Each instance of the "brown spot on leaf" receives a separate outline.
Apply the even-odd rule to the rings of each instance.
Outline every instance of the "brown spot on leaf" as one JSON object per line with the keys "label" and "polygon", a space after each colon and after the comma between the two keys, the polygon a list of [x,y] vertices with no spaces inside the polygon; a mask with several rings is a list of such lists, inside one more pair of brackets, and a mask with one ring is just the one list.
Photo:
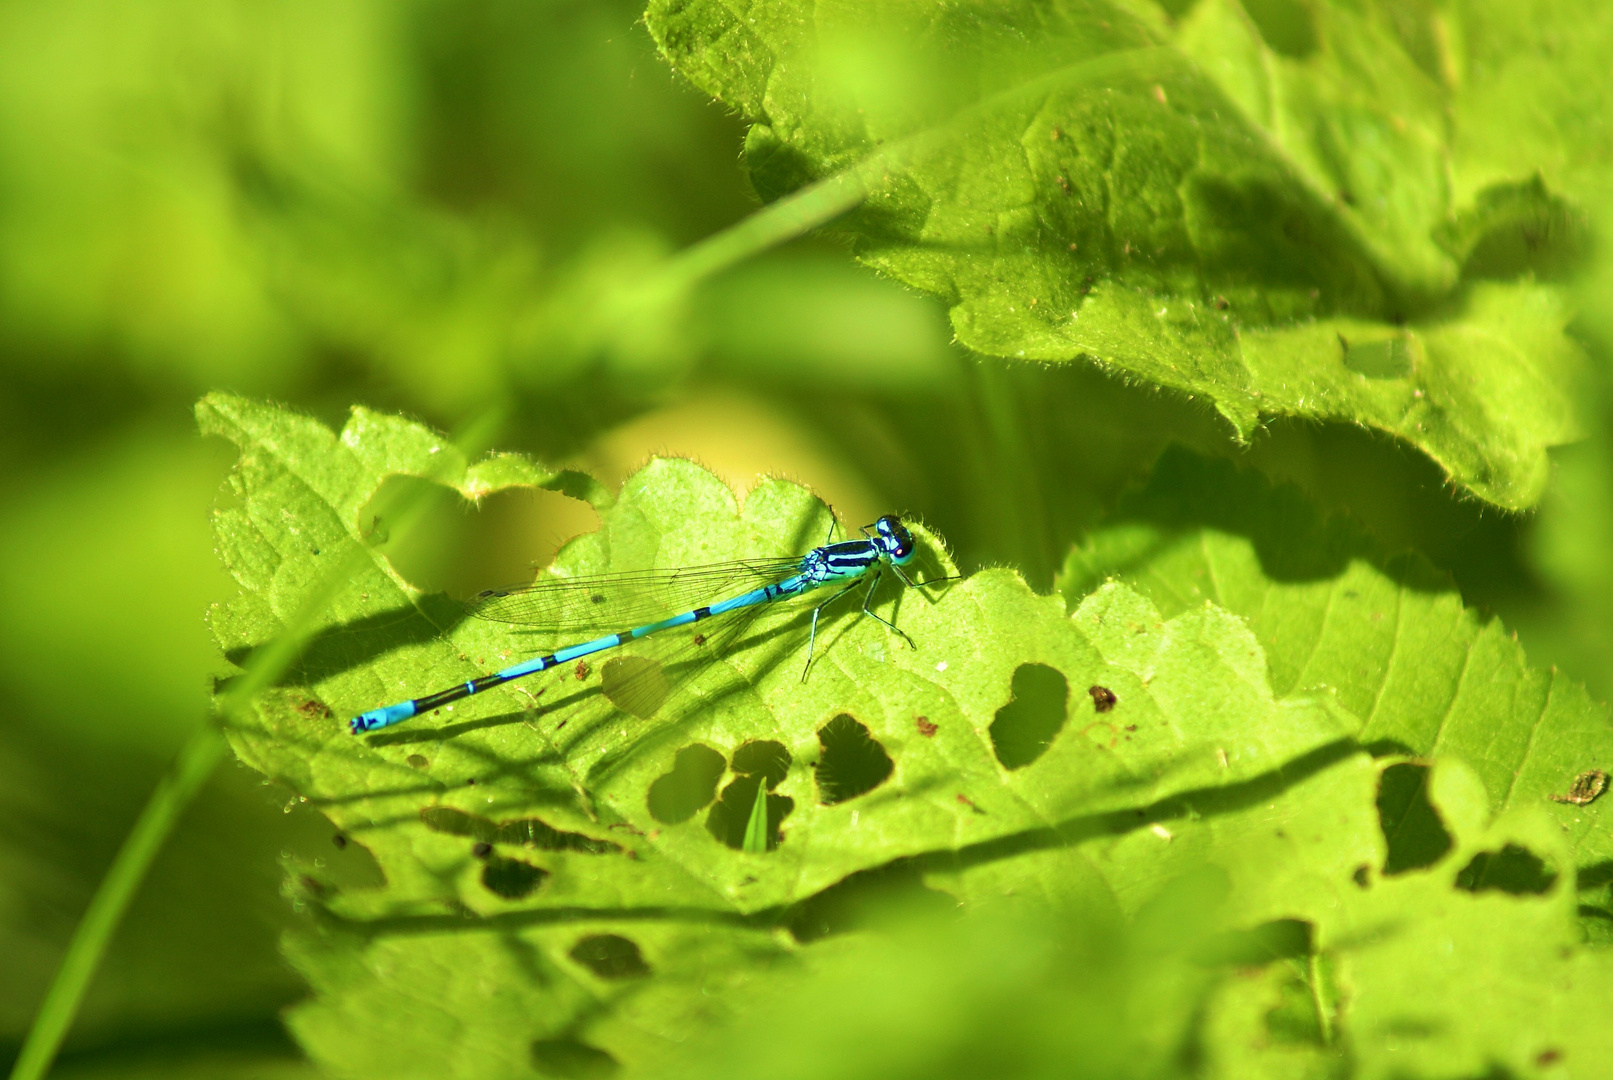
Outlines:
{"label": "brown spot on leaf", "polygon": [[1609,785],[1609,774],[1601,769],[1592,769],[1583,772],[1576,776],[1570,786],[1569,793],[1565,795],[1553,794],[1548,795],[1549,800],[1579,806],[1588,805],[1605,793]]}

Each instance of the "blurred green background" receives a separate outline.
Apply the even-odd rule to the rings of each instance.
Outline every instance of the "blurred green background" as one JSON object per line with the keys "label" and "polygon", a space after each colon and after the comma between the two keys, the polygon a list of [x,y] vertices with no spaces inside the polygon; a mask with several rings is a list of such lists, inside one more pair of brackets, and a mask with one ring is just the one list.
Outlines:
{"label": "blurred green background", "polygon": [[[216,659],[202,613],[233,588],[212,555],[207,509],[232,460],[225,447],[195,436],[190,406],[211,388],[277,398],[340,426],[351,403],[405,412],[452,432],[494,415],[499,444],[618,481],[655,451],[695,456],[744,489],[765,473],[808,482],[853,526],[891,509],[919,515],[951,542],[966,569],[1009,563],[1043,589],[1070,542],[1170,439],[1251,462],[1362,518],[1391,548],[1416,547],[1455,576],[1467,597],[1524,630],[1535,660],[1561,660],[1605,697],[1598,600],[1613,584],[1573,577],[1607,527],[1601,442],[1580,450],[1544,543],[1545,564],[1580,602],[1566,607],[1535,565],[1536,525],[1460,499],[1425,458],[1360,430],[1275,423],[1246,449],[1204,408],[1076,368],[1011,367],[962,354],[938,305],[868,273],[831,239],[804,239],[711,281],[678,307],[602,327],[575,316],[590,291],[746,217],[757,205],[740,168],[740,123],[676,78],[655,53],[632,0],[227,3],[215,0],[0,5],[0,897],[0,1060],[14,1055],[80,914],[153,783],[205,712]],[[328,827],[234,763],[222,768],[171,839],[99,972],[59,1067],[64,1076],[139,1072],[276,1075],[302,1070],[276,1014],[303,991],[275,947],[293,912],[279,894],[282,857],[335,858]],[[421,586],[460,591],[515,576],[589,522],[575,503],[533,497],[483,509],[441,504],[400,565]]]}

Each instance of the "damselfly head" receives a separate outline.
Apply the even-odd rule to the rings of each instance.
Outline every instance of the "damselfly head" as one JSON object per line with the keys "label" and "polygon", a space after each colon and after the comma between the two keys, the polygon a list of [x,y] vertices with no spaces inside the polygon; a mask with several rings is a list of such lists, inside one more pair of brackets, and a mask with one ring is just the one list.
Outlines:
{"label": "damselfly head", "polygon": [[915,545],[911,534],[898,518],[893,515],[881,516],[874,526],[884,544],[885,552],[895,563],[902,564],[908,562],[914,555]]}

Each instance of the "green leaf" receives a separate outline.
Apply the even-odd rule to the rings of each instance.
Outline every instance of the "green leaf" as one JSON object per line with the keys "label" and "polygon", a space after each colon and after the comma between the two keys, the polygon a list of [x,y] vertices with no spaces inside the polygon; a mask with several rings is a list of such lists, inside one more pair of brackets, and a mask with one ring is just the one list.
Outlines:
{"label": "green leaf", "polygon": [[[1571,315],[1559,290],[1533,276],[1574,252],[1582,229],[1563,224],[1561,242],[1497,263],[1492,238],[1537,221],[1578,222],[1577,214],[1535,178],[1529,160],[1458,204],[1449,187],[1453,89],[1428,72],[1396,26],[1429,29],[1441,16],[1421,13],[1399,21],[1341,4],[1305,6],[1285,56],[1233,0],[1204,0],[1177,27],[1095,0],[999,5],[731,5],[708,0],[654,0],[646,19],[668,60],[701,88],[739,110],[750,124],[746,147],[753,183],[766,199],[850,170],[867,186],[866,203],[846,220],[863,261],[947,301],[959,341],[989,355],[1050,361],[1087,357],[1119,374],[1206,398],[1247,439],[1265,416],[1287,415],[1371,425],[1417,445],[1478,496],[1508,508],[1531,506],[1546,483],[1546,450],[1577,435],[1571,391],[1583,358],[1562,331]],[[1484,210],[1530,183],[1541,192],[1522,216]],[[1506,280],[1467,279],[1463,269],[1488,276],[1501,267]]]}
{"label": "green leaf", "polygon": [[[1365,1076],[1461,1076],[1499,1067],[1528,1076],[1561,1059],[1575,1061],[1573,1071],[1589,1074],[1610,1044],[1603,1026],[1582,1023],[1613,975],[1608,952],[1575,948],[1574,892],[1560,877],[1570,861],[1569,839],[1542,805],[1525,805],[1491,818],[1487,794],[1477,775],[1458,761],[1443,758],[1432,769],[1430,800],[1456,839],[1450,855],[1424,873],[1407,873],[1361,890],[1340,921],[1336,941],[1351,941],[1343,974],[1356,989],[1346,1015]],[[1560,873],[1554,887],[1524,891],[1471,882],[1470,872],[1476,861],[1507,849],[1526,851]]]}
{"label": "green leaf", "polygon": [[[359,409],[339,437],[293,413],[216,396],[198,410],[206,427],[236,441],[243,453],[215,521],[220,553],[243,593],[213,612],[214,631],[230,656],[272,638],[317,582],[322,561],[355,549],[362,558],[289,676],[228,732],[240,758],[325,812],[341,834],[374,854],[387,888],[341,891],[304,867],[298,892],[361,935],[297,947],[298,964],[331,1002],[300,1012],[296,1031],[317,1058],[352,1070],[427,1052],[407,1010],[386,1012],[400,984],[426,999],[441,985],[449,1013],[481,1007],[427,972],[494,962],[454,932],[461,920],[512,938],[533,972],[574,972],[575,915],[634,943],[669,983],[699,977],[710,947],[766,956],[781,947],[768,928],[819,918],[801,905],[854,876],[911,855],[1034,836],[1056,839],[1062,829],[1197,790],[1248,781],[1347,742],[1359,725],[1324,696],[1272,697],[1259,647],[1238,620],[1210,606],[1163,618],[1143,596],[1116,585],[1098,591],[1069,619],[1059,598],[1035,597],[1014,574],[992,570],[925,596],[881,592],[918,652],[852,609],[826,611],[811,679],[800,682],[805,610],[742,641],[648,721],[614,710],[593,670],[562,671],[362,739],[347,734],[342,718],[391,699],[420,694],[547,646],[545,639],[459,616],[454,606],[410,587],[385,558],[390,511],[375,512],[389,476],[429,477],[471,498],[513,482],[565,487],[592,497],[603,527],[568,544],[556,562],[569,573],[705,562],[729,555],[783,555],[821,541],[828,517],[804,489],[774,481],[752,490],[742,509],[718,479],[685,461],[658,460],[627,482],[614,504],[576,479],[501,457],[469,465],[439,435]],[[672,1005],[644,1022],[595,1017],[575,979],[533,975],[520,995],[502,981],[497,992],[525,1019],[490,1045],[477,1028],[429,1050],[432,1055],[524,1055],[526,1042],[564,1039],[582,1023],[620,1059],[653,1060]],[[774,851],[744,853],[744,825],[765,790]],[[923,529],[925,576],[951,570],[941,550]],[[1008,768],[998,747],[1021,747]],[[443,953],[421,943],[440,934]]]}
{"label": "green leaf", "polygon": [[1422,20],[1420,51],[1452,90],[1453,128],[1452,150],[1453,182],[1459,198],[1537,171],[1546,185],[1603,210],[1607,168],[1613,163],[1613,130],[1606,121],[1613,103],[1613,86],[1606,76],[1607,57],[1613,53],[1613,11],[1589,0],[1556,3],[1549,0],[1463,0]]}
{"label": "green leaf", "polygon": [[[1371,807],[1374,766],[1360,757],[1339,771],[1358,774],[1354,792],[1322,790],[1325,775],[1291,790],[1279,802],[1216,816],[1178,839],[1199,843],[1213,863],[1227,867],[1234,883],[1226,904],[1273,941],[1272,928],[1300,920],[1293,946],[1246,959],[1246,976],[1221,983],[1206,1011],[1206,1051],[1213,1075],[1245,1077],[1327,1073],[1367,1077],[1460,1077],[1495,1069],[1527,1077],[1562,1059],[1573,1075],[1592,1075],[1605,1050],[1606,1032],[1582,1019],[1600,1009],[1596,1001],[1613,972],[1607,951],[1578,947],[1574,917],[1575,895],[1562,876],[1572,856],[1556,822],[1538,805],[1490,816],[1485,792],[1473,770],[1449,757],[1435,763],[1430,784],[1430,804],[1455,835],[1450,853],[1418,873],[1380,874],[1375,860],[1353,875],[1333,871],[1315,854],[1376,826]],[[1545,887],[1517,890],[1471,882],[1474,864],[1507,849],[1525,851],[1558,873]],[[1261,869],[1280,878],[1280,887],[1268,888]]]}
{"label": "green leaf", "polygon": [[1099,582],[1115,579],[1145,595],[1167,615],[1211,602],[1241,617],[1263,650],[1272,686],[1279,695],[1328,691],[1364,724],[1358,739],[1377,753],[1460,758],[1476,772],[1490,810],[1538,806],[1557,820],[1581,868],[1598,867],[1613,858],[1613,838],[1602,819],[1608,803],[1579,806],[1551,799],[1569,793],[1577,775],[1613,759],[1613,731],[1605,706],[1591,702],[1582,685],[1559,673],[1532,669],[1515,639],[1495,620],[1463,606],[1455,588],[1416,556],[1387,558],[1359,528],[1343,518],[1326,519],[1293,488],[1273,488],[1257,474],[1173,448],[1163,457],[1146,486],[1122,499],[1108,524],[1071,553],[1057,587],[1068,596],[1080,596]]}
{"label": "green leaf", "polygon": [[[475,910],[505,910],[506,900],[489,894],[459,839],[422,840],[419,811],[440,805],[488,819],[540,817],[559,830],[595,836],[636,860],[583,855],[588,878],[548,883],[547,897],[597,887],[602,875],[620,877],[623,892],[710,902],[713,884],[724,902],[744,911],[797,899],[871,864],[925,846],[929,835],[983,838],[1086,810],[1250,775],[1352,733],[1355,725],[1323,699],[1272,700],[1254,641],[1235,621],[1208,607],[1167,621],[1128,589],[1103,589],[1070,621],[1056,599],[1034,597],[1012,574],[991,571],[949,588],[936,599],[900,597],[902,628],[924,645],[915,654],[873,621],[828,614],[819,661],[804,686],[797,665],[805,629],[800,608],[788,631],[732,651],[713,681],[702,677],[652,722],[624,724],[588,667],[481,696],[409,728],[354,740],[337,721],[366,707],[463,681],[467,674],[543,648],[546,639],[458,616],[439,598],[419,595],[375,551],[370,571],[350,582],[293,681],[258,706],[259,723],[232,733],[246,760],[308,796],[344,804],[337,824],[372,847],[396,887],[405,873],[431,897],[448,892]],[[264,419],[235,478],[245,505],[217,522],[226,564],[249,591],[213,617],[223,645],[232,653],[275,632],[263,608],[285,606],[330,551],[384,532],[367,510],[389,474],[436,475],[467,494],[488,491],[487,468],[429,456],[442,441],[422,429],[359,411],[338,440],[293,417],[286,421],[298,437],[269,436],[272,419]],[[616,505],[599,506],[604,527],[570,544],[558,561],[569,573],[710,562],[724,556],[775,556],[809,546],[823,535],[823,507],[796,486],[773,482],[751,492],[742,511],[718,479],[687,463],[663,459],[628,481]],[[782,762],[786,843],[761,881],[694,821],[663,830],[646,798],[682,746],[715,746],[742,779],[774,768],[741,760],[747,743]],[[1081,741],[1057,741],[1025,768],[1003,775],[993,748],[1002,727],[1024,722],[1011,706],[1017,670],[1047,669],[1070,690],[1053,703],[1060,729],[1093,708],[1083,688],[1105,685],[1124,705],[1086,724]],[[866,745],[897,760],[897,769],[856,801],[823,794],[829,727],[842,714],[872,734]],[[970,808],[941,788],[974,778],[992,781]],[[1213,705],[1219,720],[1184,730],[1178,718]],[[1054,768],[1070,774],[1056,789],[1036,779]],[[755,792],[747,785],[737,816],[747,819]],[[323,702],[337,722],[305,704]],[[311,482],[288,491],[290,476]]]}
{"label": "green leaf", "polygon": [[1221,974],[1194,962],[1192,952],[1206,925],[1196,904],[1214,896],[1213,882],[1183,882],[1134,929],[1074,918],[1066,911],[1001,913],[960,922],[908,910],[899,929],[878,936],[860,935],[819,944],[796,965],[782,969],[743,1006],[735,1019],[690,1042],[660,1075],[682,1078],[746,1075],[758,1060],[767,1063],[769,1074],[796,1080],[812,1077],[872,1078],[1070,1075],[1097,1077],[1188,1077],[1196,1012]]}
{"label": "green leaf", "polygon": [[[470,464],[429,430],[359,410],[339,436],[286,411],[215,396],[199,412],[243,449],[216,525],[220,551],[244,592],[215,610],[213,624],[231,653],[278,632],[275,610],[300,610],[326,552],[346,544],[364,560],[292,673],[228,733],[242,759],[324,812],[351,846],[373,854],[385,886],[345,886],[317,864],[294,866],[290,892],[319,915],[318,930],[288,938],[288,955],[316,990],[289,1023],[311,1057],[334,1075],[602,1075],[623,1067],[717,1076],[757,1031],[819,1048],[788,1066],[803,1077],[932,1061],[933,1040],[899,1037],[876,1053],[823,1002],[892,1018],[908,1006],[870,985],[879,1007],[844,989],[867,939],[836,936],[859,926],[886,937],[945,909],[1091,928],[1051,950],[1084,987],[1133,986],[1103,992],[1105,1023],[1072,1033],[1063,1009],[1030,1007],[987,987],[969,995],[984,1016],[1019,1015],[1017,1025],[963,1024],[947,1047],[1029,1046],[1027,1065],[1079,1045],[1128,1076],[1148,1062],[1203,1060],[1230,1077],[1335,1069],[1354,1059],[1362,1076],[1469,1076],[1487,1061],[1526,1076],[1562,1055],[1595,1062],[1601,1037],[1567,1022],[1612,980],[1607,953],[1576,945],[1607,880],[1603,806],[1548,801],[1608,736],[1606,717],[1574,685],[1529,671],[1516,647],[1416,564],[1378,560],[1359,532],[1244,474],[1176,453],[1071,562],[1061,583],[1078,604],[1032,595],[1012,573],[988,570],[926,596],[892,590],[876,597],[918,647],[848,609],[825,611],[810,679],[801,682],[802,614],[753,624],[648,718],[613,707],[601,672],[567,669],[361,739],[347,734],[341,718],[382,701],[435,688],[552,642],[458,616],[444,598],[420,593],[391,567],[376,504],[390,476],[429,477],[466,497],[512,482],[565,487],[591,497],[602,526],[563,547],[556,566],[572,573],[782,554],[821,542],[828,514],[805,490],[775,480],[738,502],[718,480],[687,461],[654,460],[616,497],[508,456]],[[981,955],[1030,956],[990,919],[889,953],[925,987],[974,984]],[[936,539],[919,526],[922,578],[952,569]],[[1436,830],[1444,840],[1397,864],[1396,847]]]}
{"label": "green leaf", "polygon": [[[1046,1076],[1048,1063],[1078,1060],[1096,1076],[1170,1075],[1192,1061],[1191,1075],[1238,1078],[1274,1076],[1465,1077],[1493,1070],[1534,1077],[1561,1060],[1570,1075],[1594,1075],[1607,1049],[1605,1026],[1591,1023],[1613,972],[1608,952],[1575,945],[1574,895],[1559,875],[1541,888],[1518,890],[1473,881],[1472,867],[1495,851],[1526,850],[1554,868],[1567,865],[1568,851],[1555,822],[1534,806],[1492,817],[1476,775],[1451,758],[1435,765],[1429,797],[1456,837],[1449,854],[1421,873],[1389,877],[1377,871],[1385,846],[1372,800],[1381,767],[1359,752],[1324,768],[1257,792],[1203,792],[1164,831],[1147,827],[1081,841],[1071,848],[993,853],[947,873],[934,858],[925,882],[965,900],[973,917],[940,934],[912,909],[900,911],[901,925],[802,954],[801,968],[783,968],[727,1021],[677,1055],[672,1076],[724,1076],[767,1044],[779,1052],[779,1070],[790,1076],[977,1075],[980,1060],[996,1062],[994,1075]],[[1133,917],[1121,925],[1090,903],[1101,875]],[[1049,970],[1021,968],[1029,939]],[[1151,1003],[1147,1018],[1128,1013],[1135,992]],[[1095,999],[1069,1002],[1069,986],[1082,986]],[[1058,897],[1047,884],[1089,882]],[[1174,1064],[1155,1057],[1163,1045],[1176,1047]]]}

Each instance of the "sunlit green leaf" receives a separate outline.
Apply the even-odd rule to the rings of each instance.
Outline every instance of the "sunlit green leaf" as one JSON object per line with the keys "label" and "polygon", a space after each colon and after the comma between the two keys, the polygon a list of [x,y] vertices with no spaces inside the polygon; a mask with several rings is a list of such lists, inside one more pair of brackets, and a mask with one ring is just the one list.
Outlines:
{"label": "sunlit green leaf", "polygon": [[[1177,25],[1097,0],[937,7],[897,0],[875,5],[725,4],[709,0],[655,0],[647,19],[665,54],[690,79],[746,116],[751,179],[766,198],[851,168],[864,178],[868,199],[846,222],[863,260],[948,302],[959,341],[992,356],[1047,360],[1090,359],[1120,374],[1207,398],[1245,439],[1266,415],[1287,415],[1368,424],[1416,444],[1477,495],[1509,508],[1532,505],[1546,483],[1545,449],[1576,437],[1572,391],[1582,359],[1562,330],[1570,317],[1562,293],[1533,275],[1572,256],[1582,232],[1577,214],[1542,185],[1529,162],[1458,201],[1450,190],[1451,102],[1459,93],[1426,69],[1400,29],[1436,26],[1441,16],[1421,11],[1402,20],[1340,4],[1291,7],[1292,24],[1251,18],[1234,0],[1204,0]],[[1540,192],[1520,213],[1480,212],[1512,190]],[[1495,253],[1519,229],[1536,238],[1519,262]]]}
{"label": "sunlit green leaf", "polygon": [[[451,445],[420,427],[359,411],[339,437],[297,415],[218,396],[201,406],[205,426],[236,441],[243,455],[215,524],[222,554],[243,595],[215,610],[213,628],[230,656],[275,635],[329,560],[361,548],[363,571],[352,576],[293,672],[229,735],[242,759],[309,800],[377,858],[387,889],[312,894],[334,913],[402,931],[434,925],[446,909],[546,926],[545,912],[590,910],[602,921],[640,909],[738,932],[801,919],[788,907],[896,858],[1059,831],[1191,791],[1247,781],[1351,738],[1357,723],[1323,696],[1272,697],[1260,648],[1237,620],[1211,606],[1164,619],[1144,597],[1118,586],[1099,590],[1069,619],[1059,599],[1033,596],[1014,575],[997,570],[921,594],[880,593],[918,650],[847,608],[826,614],[810,679],[800,681],[805,612],[738,641],[647,721],[614,710],[591,666],[559,671],[360,740],[347,733],[343,718],[387,700],[420,694],[542,648],[548,640],[461,617],[445,598],[418,593],[388,563],[388,519],[373,508],[388,476],[421,475],[475,497],[506,483],[563,484],[596,500],[603,526],[565,548],[556,564],[572,572],[713,561],[725,555],[782,555],[822,541],[825,512],[803,489],[777,482],[753,490],[742,508],[713,476],[683,461],[659,460],[628,482],[614,504],[580,483],[503,457],[468,466]],[[762,783],[776,850],[740,851]],[[716,781],[678,780],[701,753],[717,761]],[[571,1023],[574,1006],[555,1006],[527,1034]],[[948,568],[933,540],[919,571],[929,577]],[[326,961],[313,949],[305,967],[316,976]]]}
{"label": "sunlit green leaf", "polygon": [[[1147,486],[1124,498],[1109,523],[1071,554],[1059,585],[1075,597],[1110,577],[1140,591],[1167,613],[1211,602],[1240,615],[1263,648],[1273,686],[1281,693],[1330,691],[1364,723],[1359,740],[1377,753],[1459,757],[1477,773],[1488,808],[1536,807],[1556,818],[1581,868],[1603,867],[1613,856],[1613,843],[1603,820],[1608,803],[1566,803],[1577,777],[1613,759],[1613,730],[1605,706],[1591,702],[1582,685],[1562,674],[1534,669],[1498,621],[1464,607],[1454,588],[1417,557],[1387,558],[1358,528],[1344,518],[1325,519],[1292,488],[1274,489],[1256,474],[1175,450],[1164,457]],[[1599,875],[1593,899],[1601,912],[1606,884]],[[1606,921],[1593,911],[1592,926]]]}

